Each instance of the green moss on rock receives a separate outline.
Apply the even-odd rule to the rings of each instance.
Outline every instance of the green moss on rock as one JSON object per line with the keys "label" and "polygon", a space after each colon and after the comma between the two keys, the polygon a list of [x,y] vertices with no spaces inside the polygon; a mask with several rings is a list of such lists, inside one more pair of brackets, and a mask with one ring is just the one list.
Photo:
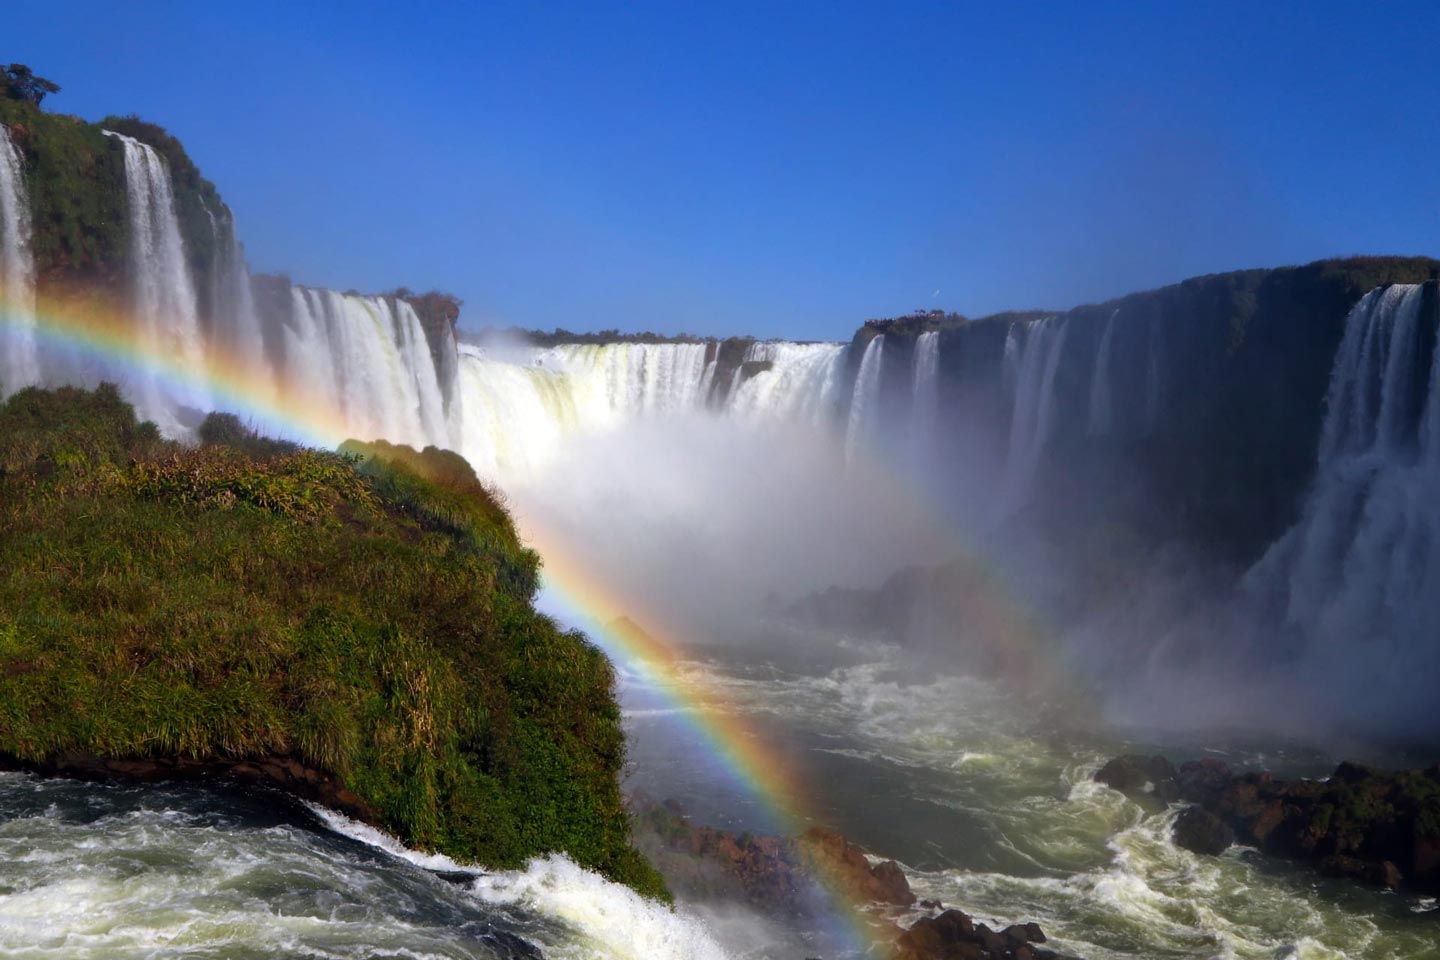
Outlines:
{"label": "green moss on rock", "polygon": [[70,116],[46,113],[29,103],[0,99],[0,122],[7,126],[25,161],[26,182],[33,213],[33,251],[41,284],[118,290],[123,283],[127,236],[126,199],[123,160],[119,146],[101,133],[101,128]]}

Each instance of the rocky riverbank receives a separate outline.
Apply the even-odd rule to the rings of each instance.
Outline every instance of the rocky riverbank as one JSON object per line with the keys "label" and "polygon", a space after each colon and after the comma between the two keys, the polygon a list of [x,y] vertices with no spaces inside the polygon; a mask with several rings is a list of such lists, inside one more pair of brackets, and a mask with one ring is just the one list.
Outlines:
{"label": "rocky riverbank", "polygon": [[1094,778],[1125,793],[1166,803],[1181,801],[1191,804],[1175,821],[1174,842],[1201,854],[1219,854],[1236,842],[1257,848],[1270,855],[1310,863],[1323,875],[1431,895],[1440,893],[1440,762],[1423,770],[1387,771],[1348,762],[1341,763],[1327,780],[1280,779],[1265,771],[1236,773],[1217,759],[1184,762],[1178,768],[1164,757],[1121,756],[1109,761]]}

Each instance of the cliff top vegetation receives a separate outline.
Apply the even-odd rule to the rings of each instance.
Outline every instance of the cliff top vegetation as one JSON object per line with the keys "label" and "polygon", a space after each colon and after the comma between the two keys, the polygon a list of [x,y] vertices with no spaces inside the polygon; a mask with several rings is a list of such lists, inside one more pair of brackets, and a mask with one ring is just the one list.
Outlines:
{"label": "cliff top vegetation", "polygon": [[347,808],[410,844],[495,868],[517,867],[534,855],[554,850],[651,896],[667,896],[661,878],[631,846],[618,783],[624,746],[610,663],[581,634],[562,630],[532,608],[539,558],[521,543],[502,502],[454,454],[356,442],[332,454],[257,437],[232,416],[211,415],[195,448],[169,443],[107,385],[97,390],[20,391],[0,410],[0,656],[0,760],[11,766],[60,769],[80,761],[177,762],[212,773],[280,763],[346,799]]}

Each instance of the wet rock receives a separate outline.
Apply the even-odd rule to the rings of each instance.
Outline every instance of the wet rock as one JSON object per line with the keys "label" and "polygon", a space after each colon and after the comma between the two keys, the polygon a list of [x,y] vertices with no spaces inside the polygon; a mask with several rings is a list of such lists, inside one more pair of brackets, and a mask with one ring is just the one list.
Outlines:
{"label": "wet rock", "polygon": [[1230,847],[1234,841],[1233,829],[1217,816],[1201,807],[1191,806],[1181,813],[1173,827],[1173,839],[1177,845],[1194,852],[1206,855],[1217,855]]}
{"label": "wet rock", "polygon": [[[796,839],[730,832],[692,824],[679,805],[644,801],[633,812],[635,843],[657,867],[680,898],[697,901],[739,900],[772,915],[796,920],[815,906],[815,880],[855,902],[875,905],[875,918],[891,917],[918,902],[900,866],[892,860],[872,864],[864,850],[838,833],[814,827]],[[1036,946],[1046,942],[1046,936],[1036,923],[1013,924],[999,931],[975,922],[963,912],[928,900],[919,905],[941,913],[918,920],[907,931],[895,927],[894,960],[1064,960],[1053,952]]]}
{"label": "wet rock", "polygon": [[919,920],[896,941],[896,960],[1062,960],[1056,953],[1032,945],[1046,942],[1045,935],[1036,923],[1016,924],[997,932],[982,922],[977,924],[961,910],[951,908],[936,916]]}
{"label": "wet rock", "polygon": [[1173,782],[1176,777],[1175,767],[1165,758],[1160,756],[1146,757],[1135,755],[1127,755],[1113,759],[1105,764],[1095,775],[1094,779],[1122,792],[1138,793],[1144,790],[1147,784],[1153,788],[1158,785]]}
{"label": "wet rock", "polygon": [[[1327,780],[1281,780],[1264,771],[1235,774],[1222,762],[1208,759],[1181,764],[1174,781],[1181,798],[1195,805],[1176,821],[1175,842],[1200,853],[1217,853],[1227,847],[1225,828],[1233,832],[1233,840],[1255,846],[1270,855],[1310,862],[1325,875],[1428,894],[1440,894],[1440,764],[1417,770],[1388,771],[1352,762],[1341,763]],[[1107,764],[1096,778],[1132,786],[1140,777],[1161,768],[1142,757],[1119,757]]]}
{"label": "wet rock", "polygon": [[846,891],[852,899],[861,902],[876,902],[902,906],[914,905],[916,899],[899,865],[892,860],[872,866],[863,849],[837,833],[812,827],[797,841],[801,854],[813,871],[823,876]]}
{"label": "wet rock", "polygon": [[1038,924],[1033,922],[1022,924],[1016,924],[1006,928],[1002,933],[1014,943],[1043,943],[1048,940]]}
{"label": "wet rock", "polygon": [[697,900],[744,900],[768,913],[789,917],[801,916],[812,905],[815,881],[840,889],[851,901],[907,907],[917,902],[901,867],[892,860],[872,865],[864,850],[836,832],[814,828],[797,839],[725,831],[693,824],[674,805],[653,805],[635,813],[636,843],[681,896]]}
{"label": "wet rock", "polygon": [[1182,798],[1209,807],[1216,803],[1222,791],[1233,782],[1233,776],[1228,766],[1221,761],[1212,759],[1185,762],[1179,769],[1177,780]]}
{"label": "wet rock", "polygon": [[1317,869],[1323,876],[1347,879],[1397,890],[1405,881],[1398,867],[1391,861],[1376,863],[1345,855],[1331,855],[1321,859],[1317,865]]}

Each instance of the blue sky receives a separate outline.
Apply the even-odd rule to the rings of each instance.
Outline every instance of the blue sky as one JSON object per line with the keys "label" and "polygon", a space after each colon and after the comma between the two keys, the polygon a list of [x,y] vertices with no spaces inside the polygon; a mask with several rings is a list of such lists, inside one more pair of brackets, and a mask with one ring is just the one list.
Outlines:
{"label": "blue sky", "polygon": [[863,319],[935,306],[975,315],[1007,308],[1071,306],[1208,272],[1359,252],[1440,254],[1440,4],[1165,3],[1042,5],[979,3],[405,3],[92,3],[10,0],[0,59],[24,62],[65,87],[47,106],[91,118],[133,111],[175,132],[236,212],[253,267],[339,288],[441,287],[466,299],[464,323],[842,339]]}

